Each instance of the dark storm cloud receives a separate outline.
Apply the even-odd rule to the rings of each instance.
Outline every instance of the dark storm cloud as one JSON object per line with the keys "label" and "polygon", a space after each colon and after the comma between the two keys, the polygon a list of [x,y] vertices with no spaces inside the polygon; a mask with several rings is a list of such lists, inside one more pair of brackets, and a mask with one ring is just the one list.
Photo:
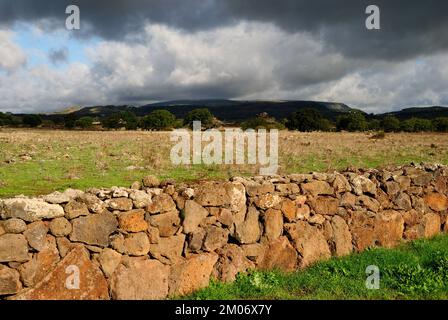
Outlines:
{"label": "dark storm cloud", "polygon": [[[141,31],[146,22],[160,23],[189,31],[198,31],[231,24],[243,20],[273,23],[291,33],[303,31],[323,39],[327,50],[339,51],[348,56],[364,58],[394,60],[432,53],[448,48],[448,20],[446,16],[448,9],[448,2],[441,0],[415,1],[397,0],[346,0],[342,1],[326,0],[305,1],[301,0],[132,0],[76,0],[3,0],[0,4],[0,23],[11,23],[18,20],[25,21],[44,19],[61,20],[61,27],[65,18],[65,7],[70,4],[77,4],[81,10],[82,22],[90,26],[79,34],[86,36],[85,32],[98,35],[107,39],[118,39],[137,34]],[[382,29],[378,31],[368,31],[365,27],[365,8],[371,4],[377,4],[381,10]]]}
{"label": "dark storm cloud", "polygon": [[65,63],[68,61],[69,53],[68,49],[64,47],[65,48],[55,49],[51,49],[48,54],[48,57],[51,62],[56,65],[58,64]]}

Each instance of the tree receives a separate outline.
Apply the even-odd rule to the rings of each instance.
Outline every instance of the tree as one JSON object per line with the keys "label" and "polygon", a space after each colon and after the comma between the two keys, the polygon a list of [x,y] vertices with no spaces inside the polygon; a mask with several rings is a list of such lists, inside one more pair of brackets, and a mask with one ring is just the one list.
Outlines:
{"label": "tree", "polygon": [[296,130],[304,132],[319,131],[328,131],[331,127],[331,123],[325,118],[317,111],[314,109],[306,108],[297,111],[288,116],[286,123],[287,128],[291,130]]}
{"label": "tree", "polygon": [[271,117],[266,113],[264,113],[259,115],[256,118],[246,121],[241,124],[241,128],[244,130],[251,129],[257,130],[260,129],[264,129],[268,130],[275,129],[282,130],[286,128],[283,124],[276,121],[275,118]]}
{"label": "tree", "polygon": [[400,122],[396,117],[392,116],[387,116],[385,117],[384,117],[381,123],[381,125],[384,131],[387,132],[396,132],[400,130]]}
{"label": "tree", "polygon": [[432,123],[433,125],[433,129],[439,132],[448,132],[448,117],[438,117],[440,118],[433,119]]}
{"label": "tree", "polygon": [[364,131],[367,129],[368,125],[366,120],[364,114],[358,111],[352,111],[344,115],[338,117],[336,125],[338,131],[342,131],[343,130],[352,132],[359,131]]}
{"label": "tree", "polygon": [[417,132],[425,132],[432,131],[433,127],[432,123],[431,121],[427,119],[415,118],[414,121],[414,131]]}
{"label": "tree", "polygon": [[77,120],[76,119],[75,126],[80,128],[85,129],[92,127],[94,120],[92,117],[86,116],[81,118]]}
{"label": "tree", "polygon": [[415,125],[414,119],[408,119],[403,121],[402,121],[400,125],[401,130],[405,132],[414,132],[414,123]]}
{"label": "tree", "polygon": [[192,127],[194,121],[200,121],[202,126],[203,127],[208,128],[212,127],[214,119],[213,115],[208,109],[204,108],[202,109],[196,109],[189,112],[186,116],[184,120],[184,125],[191,127]]}
{"label": "tree", "polygon": [[102,124],[105,128],[114,129],[119,129],[124,127],[129,130],[134,130],[137,128],[138,124],[138,120],[134,113],[130,111],[120,111],[122,112],[118,112],[114,113],[102,120]]}
{"label": "tree", "polygon": [[155,110],[148,115],[142,118],[140,126],[146,130],[165,130],[172,129],[176,124],[176,119],[174,115],[170,112],[166,110]]}
{"label": "tree", "polygon": [[75,115],[71,114],[69,114],[64,116],[64,127],[67,129],[73,129],[75,127],[76,119]]}
{"label": "tree", "polygon": [[30,127],[36,127],[42,124],[42,120],[40,116],[35,114],[31,114],[29,115],[25,115],[22,120],[23,124]]}
{"label": "tree", "polygon": [[381,121],[377,119],[372,119],[372,120],[368,122],[368,129],[370,130],[377,131],[381,129]]}

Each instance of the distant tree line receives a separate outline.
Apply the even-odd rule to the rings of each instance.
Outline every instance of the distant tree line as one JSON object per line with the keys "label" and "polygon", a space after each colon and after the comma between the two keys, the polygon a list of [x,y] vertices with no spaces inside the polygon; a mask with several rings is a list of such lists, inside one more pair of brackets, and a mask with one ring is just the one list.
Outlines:
{"label": "distant tree line", "polygon": [[[265,113],[261,114],[254,118],[239,123],[242,129],[286,129],[304,132],[321,131],[347,131],[352,132],[373,131],[396,132],[448,132],[448,117],[442,117],[431,119],[414,118],[402,120],[390,115],[380,118],[372,116],[366,119],[366,114],[359,111],[352,111],[341,115],[334,121],[329,120],[316,110],[311,108],[305,108],[293,113],[286,118],[279,121]],[[223,124],[206,108],[199,108],[191,111],[182,119],[178,119],[175,115],[166,110],[156,110],[145,116],[137,117],[132,111],[120,111],[104,117],[95,117],[87,116],[77,117],[72,114],[55,116],[50,119],[34,114],[20,116],[7,113],[0,113],[0,126],[14,126],[37,127],[59,128],[89,130],[94,129],[107,129],[116,130],[120,129],[133,130],[137,129],[158,131],[186,127],[192,127],[193,121],[201,121],[203,129],[213,128]]]}

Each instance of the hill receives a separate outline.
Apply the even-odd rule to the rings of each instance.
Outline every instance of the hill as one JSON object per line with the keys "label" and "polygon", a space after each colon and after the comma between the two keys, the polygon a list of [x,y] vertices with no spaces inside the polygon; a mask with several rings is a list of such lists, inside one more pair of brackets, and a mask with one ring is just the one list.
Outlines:
{"label": "hill", "polygon": [[354,110],[345,104],[325,102],[307,101],[245,101],[223,100],[177,100],[150,104],[139,107],[123,106],[103,106],[85,107],[70,114],[76,117],[88,116],[106,116],[115,112],[124,111],[132,111],[138,116],[143,116],[148,114],[157,109],[165,109],[171,112],[178,118],[184,118],[189,111],[199,108],[207,108],[220,120],[231,122],[236,122],[245,120],[256,117],[259,114],[265,112],[279,120],[285,118],[290,114],[302,108],[312,108],[317,110],[323,115],[328,118],[334,120],[341,114]]}
{"label": "hill", "polygon": [[422,107],[406,108],[400,111],[387,113],[381,115],[379,116],[385,117],[383,116],[391,115],[396,117],[401,120],[406,120],[412,118],[416,118],[433,119],[439,117],[448,117],[448,107],[436,106],[430,107]]}

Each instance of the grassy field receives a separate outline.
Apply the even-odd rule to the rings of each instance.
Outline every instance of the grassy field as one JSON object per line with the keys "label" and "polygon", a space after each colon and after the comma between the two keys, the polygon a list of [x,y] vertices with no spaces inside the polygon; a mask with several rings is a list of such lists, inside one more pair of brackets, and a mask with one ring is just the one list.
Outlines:
{"label": "grassy field", "polygon": [[[162,178],[172,178],[177,180],[222,179],[238,175],[257,175],[259,170],[257,166],[216,165],[212,166],[199,165],[195,166],[173,166],[170,161],[170,149],[174,143],[170,141],[170,134],[166,132],[97,132],[0,129],[0,198],[19,194],[32,195],[49,193],[56,190],[63,190],[70,187],[75,188],[126,186],[150,173]],[[280,174],[343,169],[349,166],[360,167],[377,167],[386,165],[425,161],[448,164],[448,135],[431,133],[413,134],[387,134],[385,139],[378,140],[370,139],[371,135],[363,133],[301,133],[284,131],[280,133],[279,150]]]}
{"label": "grassy field", "polygon": [[[379,299],[383,300],[428,299],[448,299],[448,235],[443,235],[430,240],[420,240],[403,245],[395,249],[374,249],[358,254],[317,264],[305,270],[289,274],[284,274],[280,272],[253,272],[246,275],[239,275],[237,281],[230,284],[212,283],[211,286],[185,298],[185,299],[208,300],[255,299],[327,299],[331,300],[346,299]],[[370,265],[378,265],[380,272],[380,286],[378,290],[367,289],[365,283],[367,276],[365,270]]]}

